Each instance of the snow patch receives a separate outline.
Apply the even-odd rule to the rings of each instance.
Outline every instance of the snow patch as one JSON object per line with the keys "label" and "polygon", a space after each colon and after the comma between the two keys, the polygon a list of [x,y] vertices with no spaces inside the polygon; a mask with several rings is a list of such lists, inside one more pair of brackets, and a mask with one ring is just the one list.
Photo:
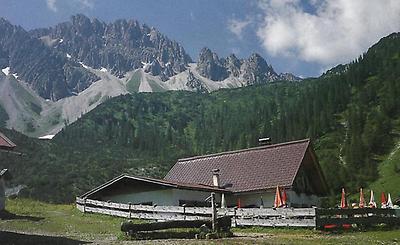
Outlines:
{"label": "snow patch", "polygon": [[8,76],[9,75],[10,67],[5,67],[7,68],[2,69],[2,72],[6,75]]}
{"label": "snow patch", "polygon": [[15,79],[18,79],[18,74],[16,73],[11,74],[13,75]]}
{"label": "snow patch", "polygon": [[108,72],[108,70],[106,68],[102,67],[101,67],[100,71],[104,72]]}
{"label": "snow patch", "polygon": [[85,65],[83,62],[79,62],[80,65],[86,69],[89,69],[89,66]]}
{"label": "snow patch", "polygon": [[61,43],[65,40],[61,39],[60,38],[59,43]]}
{"label": "snow patch", "polygon": [[67,53],[66,56],[66,57],[70,59],[72,56],[71,55]]}
{"label": "snow patch", "polygon": [[151,65],[151,63],[146,63],[142,61],[141,63],[142,63],[144,71],[145,70],[147,70]]}
{"label": "snow patch", "polygon": [[45,140],[49,140],[53,139],[55,135],[51,134],[50,135],[46,135],[39,137],[38,138],[38,139]]}

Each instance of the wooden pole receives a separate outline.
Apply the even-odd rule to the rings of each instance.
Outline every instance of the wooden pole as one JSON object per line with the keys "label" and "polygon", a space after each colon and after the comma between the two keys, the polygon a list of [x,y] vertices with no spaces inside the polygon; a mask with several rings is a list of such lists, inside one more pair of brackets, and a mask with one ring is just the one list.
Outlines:
{"label": "wooden pole", "polygon": [[184,220],[186,220],[186,204],[181,205],[183,206],[183,210]]}
{"label": "wooden pole", "polygon": [[211,193],[211,199],[212,215],[212,229],[214,233],[217,229],[216,225],[217,213],[215,202],[215,193],[213,193],[215,192]]}
{"label": "wooden pole", "polygon": [[83,213],[87,212],[86,211],[86,198],[83,199],[84,201]]}
{"label": "wooden pole", "polygon": [[131,202],[128,203],[129,207],[129,219],[131,219],[131,204],[132,206]]}
{"label": "wooden pole", "polygon": [[234,227],[238,226],[237,225],[237,221],[236,219],[237,217],[236,218],[237,214],[237,207],[234,207]]}

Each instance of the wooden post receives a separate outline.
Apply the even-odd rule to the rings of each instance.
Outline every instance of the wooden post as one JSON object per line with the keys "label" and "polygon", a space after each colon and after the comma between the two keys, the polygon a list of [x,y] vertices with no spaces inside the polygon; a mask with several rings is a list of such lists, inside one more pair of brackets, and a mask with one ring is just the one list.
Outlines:
{"label": "wooden post", "polygon": [[215,193],[213,193],[215,192],[211,193],[211,199],[212,215],[212,230],[215,232],[217,229],[216,225],[217,213],[215,202]]}
{"label": "wooden post", "polygon": [[236,219],[237,213],[237,207],[234,207],[233,211],[234,209],[234,227],[238,226],[237,225],[237,221]]}
{"label": "wooden post", "polygon": [[181,205],[183,206],[183,210],[184,220],[186,220],[186,204]]}
{"label": "wooden post", "polygon": [[82,200],[84,201],[83,212],[84,214],[86,211],[86,197]]}
{"label": "wooden post", "polygon": [[131,202],[128,203],[129,207],[129,219],[131,219],[131,204],[132,206]]}

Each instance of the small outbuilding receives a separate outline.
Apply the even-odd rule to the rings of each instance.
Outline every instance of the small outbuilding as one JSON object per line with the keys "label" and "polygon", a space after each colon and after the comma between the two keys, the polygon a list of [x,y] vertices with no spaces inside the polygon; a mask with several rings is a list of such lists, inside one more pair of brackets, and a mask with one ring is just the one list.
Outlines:
{"label": "small outbuilding", "polygon": [[85,198],[122,203],[157,205],[165,205],[208,206],[206,199],[212,191],[217,193],[217,202],[222,206],[231,207],[235,206],[246,207],[272,207],[277,186],[286,192],[289,206],[294,207],[309,207],[319,205],[319,197],[327,194],[328,188],[323,174],[309,139],[302,140],[214,154],[181,159],[177,162],[162,180],[135,176],[122,175],[82,195],[81,198]]}
{"label": "small outbuilding", "polygon": [[[11,179],[11,176],[8,170],[9,169],[4,169],[0,170],[0,211],[4,210],[5,208],[5,198],[6,200],[5,191],[5,182],[10,179]],[[3,134],[0,131],[0,150],[5,151],[13,151],[16,146],[12,141]]]}

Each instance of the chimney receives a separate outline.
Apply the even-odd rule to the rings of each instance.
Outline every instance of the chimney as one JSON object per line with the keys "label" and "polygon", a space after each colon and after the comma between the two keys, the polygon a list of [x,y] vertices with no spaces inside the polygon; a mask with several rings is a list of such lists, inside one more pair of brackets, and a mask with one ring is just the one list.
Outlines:
{"label": "chimney", "polygon": [[214,169],[212,170],[213,174],[213,186],[216,187],[220,187],[220,179],[219,174],[220,170],[218,169]]}

